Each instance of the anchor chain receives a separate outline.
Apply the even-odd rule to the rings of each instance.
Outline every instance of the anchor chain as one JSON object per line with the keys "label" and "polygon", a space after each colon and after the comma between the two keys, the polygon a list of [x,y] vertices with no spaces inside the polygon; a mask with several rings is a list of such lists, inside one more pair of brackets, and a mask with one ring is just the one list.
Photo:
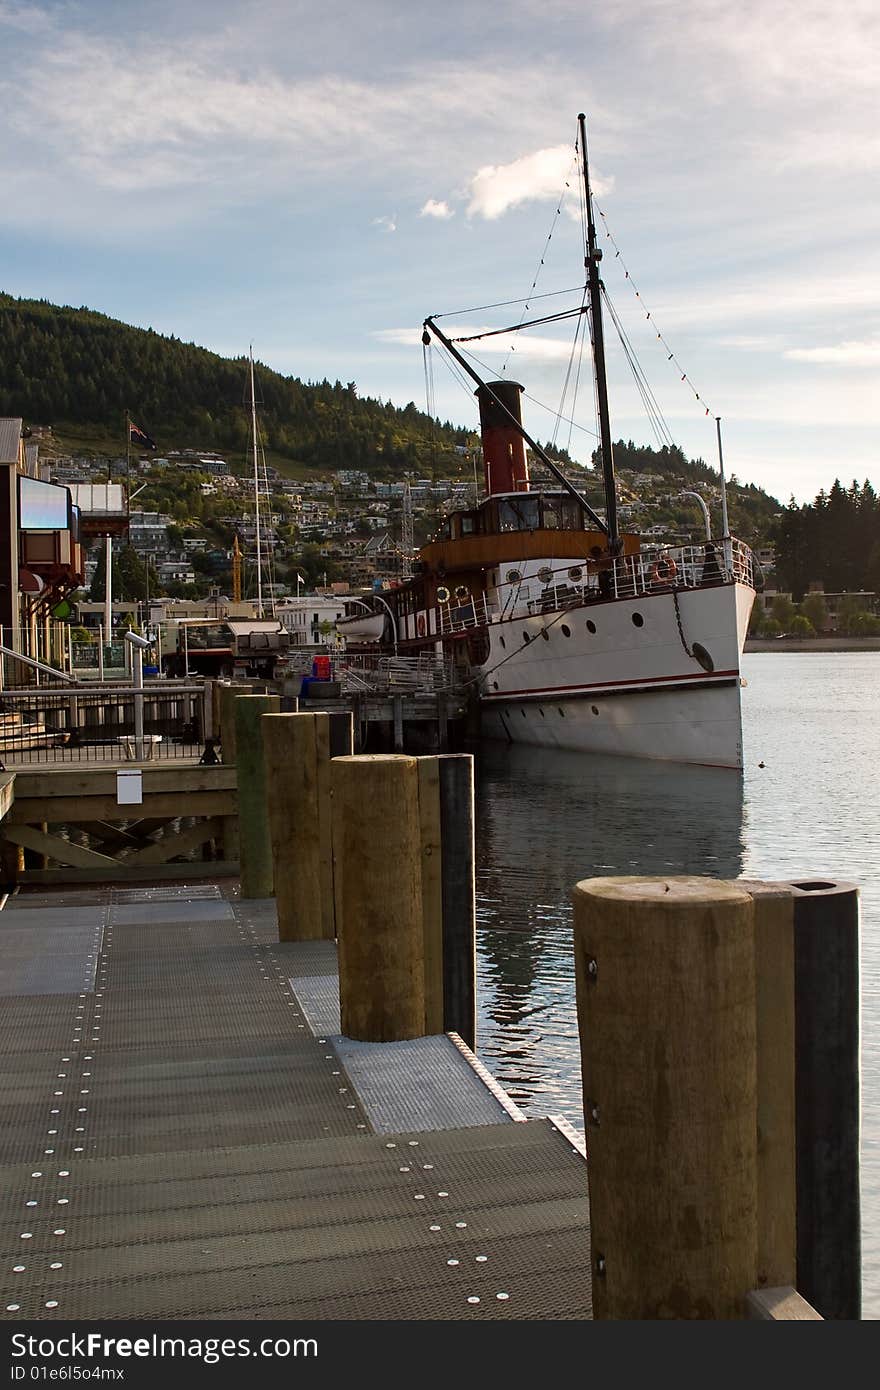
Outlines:
{"label": "anchor chain", "polygon": [[688,646],[684,633],[680,611],[677,590],[673,589],[672,594],[679,636],[684,650],[689,658],[699,661],[692,648]]}

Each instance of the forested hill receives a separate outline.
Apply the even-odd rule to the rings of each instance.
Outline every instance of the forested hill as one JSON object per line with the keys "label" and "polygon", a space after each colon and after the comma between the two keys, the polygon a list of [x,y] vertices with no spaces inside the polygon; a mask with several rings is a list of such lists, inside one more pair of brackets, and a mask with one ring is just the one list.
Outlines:
{"label": "forested hill", "polygon": [[[123,448],[125,411],[165,449],[188,447],[245,453],[248,446],[250,421],[247,359],[229,359],[175,338],[130,326],[86,308],[59,307],[47,302],[19,299],[0,293],[0,415],[22,416],[28,425],[51,425],[58,440],[86,453],[80,441],[92,440],[98,453]],[[474,443],[477,437],[463,428],[436,425],[411,403],[402,409],[379,400],[358,398],[355,383],[306,382],[256,366],[260,426],[265,447],[272,455],[317,468],[359,468],[378,471],[422,470],[451,456],[455,445]]]}

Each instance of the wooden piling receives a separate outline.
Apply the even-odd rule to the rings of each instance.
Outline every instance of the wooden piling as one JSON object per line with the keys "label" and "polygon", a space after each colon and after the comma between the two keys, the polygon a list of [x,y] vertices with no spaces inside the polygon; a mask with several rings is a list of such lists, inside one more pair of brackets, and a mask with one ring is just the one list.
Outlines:
{"label": "wooden piling", "polygon": [[695,877],[665,879],[607,878],[584,880],[574,890],[576,979],[589,1159],[594,1317],[617,1319],[690,1318],[724,1319],[744,1317],[746,1293],[757,1283],[756,1023],[754,905],[747,891],[733,884]]}
{"label": "wooden piling", "polygon": [[393,724],[393,746],[396,753],[403,752],[404,746],[403,695],[392,695]]}
{"label": "wooden piling", "polygon": [[861,1234],[859,1162],[860,1131],[860,1055],[859,926],[858,890],[852,884],[821,880],[793,882],[795,974],[797,1163],[797,1289],[824,1319],[858,1319],[861,1314]]}
{"label": "wooden piling", "polygon": [[341,755],[351,755],[353,744],[352,715],[317,713],[270,713],[262,716],[263,744],[270,834],[280,941],[333,939],[336,934],[334,899],[330,783],[331,745],[334,741]]}
{"label": "wooden piling", "polygon": [[[238,682],[233,683],[216,681],[213,686],[212,705],[217,734],[220,745],[220,762],[227,765],[235,765],[236,759],[235,703],[239,698],[253,693],[252,683]],[[231,862],[240,861],[239,817],[223,817],[221,831],[222,857]]]}
{"label": "wooden piling", "polygon": [[789,884],[738,880],[738,885],[750,893],[755,907],[756,1014],[756,1086],[757,1184],[758,1237],[757,1289],[797,1285],[797,1211],[795,1097],[795,995],[793,894]]}
{"label": "wooden piling", "polygon": [[218,733],[220,741],[220,753],[222,764],[234,764],[236,760],[236,733],[234,713],[236,699],[250,693],[250,687],[240,683],[222,684],[218,683],[215,688]]}
{"label": "wooden piling", "polygon": [[454,754],[437,757],[440,800],[442,921],[443,925],[443,1030],[457,1032],[472,1050],[476,1044],[476,960],[474,806],[474,764],[472,755]]}
{"label": "wooden piling", "polygon": [[239,820],[241,898],[263,898],[271,896],[273,891],[273,874],[272,851],[269,828],[261,719],[263,715],[278,712],[281,698],[276,695],[243,695],[235,700],[234,709]]}
{"label": "wooden piling", "polygon": [[393,1041],[425,1035],[424,941],[422,919],[421,830],[418,759],[394,754],[335,758],[331,764],[339,953],[339,978],[342,1032],[350,1038],[373,1042]]}

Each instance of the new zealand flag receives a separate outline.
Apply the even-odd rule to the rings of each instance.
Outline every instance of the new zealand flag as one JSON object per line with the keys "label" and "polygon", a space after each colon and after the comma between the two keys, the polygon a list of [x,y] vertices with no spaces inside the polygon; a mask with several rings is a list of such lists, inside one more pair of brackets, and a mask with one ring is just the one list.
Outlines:
{"label": "new zealand flag", "polygon": [[132,422],[129,422],[130,442],[143,448],[154,450],[158,447],[155,441],[148,435]]}

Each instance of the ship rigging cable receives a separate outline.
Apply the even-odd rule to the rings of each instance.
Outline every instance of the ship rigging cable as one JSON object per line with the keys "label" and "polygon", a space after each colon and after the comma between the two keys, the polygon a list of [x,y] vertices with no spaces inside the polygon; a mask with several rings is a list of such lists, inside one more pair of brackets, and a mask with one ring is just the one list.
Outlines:
{"label": "ship rigging cable", "polygon": [[[555,229],[565,201],[566,192],[570,187],[570,174],[565,180],[563,189],[560,195],[545,244],[541,253],[529,293],[529,296],[525,302],[520,321],[521,325],[530,306],[532,296],[536,288],[541,272],[545,265],[545,261]],[[512,343],[501,369],[501,375],[506,373],[511,354],[516,350]],[[576,170],[577,152],[577,146],[574,148],[573,163]]]}
{"label": "ship rigging cable", "polygon": [[532,296],[530,300],[517,299],[486,304],[439,314],[434,314],[430,316],[434,321],[454,317],[461,317],[468,314],[481,313],[498,308],[515,307],[539,300],[582,292],[582,285],[572,287]]}
{"label": "ship rigging cable", "polygon": [[656,340],[660,342],[667,352],[667,361],[672,361],[681,375],[680,380],[688,385],[695,398],[703,407],[705,415],[709,416],[712,412],[681,365],[662,332],[658,330],[652,312],[648,310],[625,262],[610,228],[605,214],[596,203],[596,208],[605,228],[606,239],[610,240],[615,252],[615,259],[619,259],[624,272],[624,277],[630,284],[636,297],[645,313],[646,321],[650,321],[656,335]]}
{"label": "ship rigging cable", "polygon": [[615,328],[651,426],[658,443],[661,447],[665,444],[672,446],[675,441],[663,415],[662,410],[655,396],[633,346],[614,307],[604,283],[602,289],[603,299]]}

